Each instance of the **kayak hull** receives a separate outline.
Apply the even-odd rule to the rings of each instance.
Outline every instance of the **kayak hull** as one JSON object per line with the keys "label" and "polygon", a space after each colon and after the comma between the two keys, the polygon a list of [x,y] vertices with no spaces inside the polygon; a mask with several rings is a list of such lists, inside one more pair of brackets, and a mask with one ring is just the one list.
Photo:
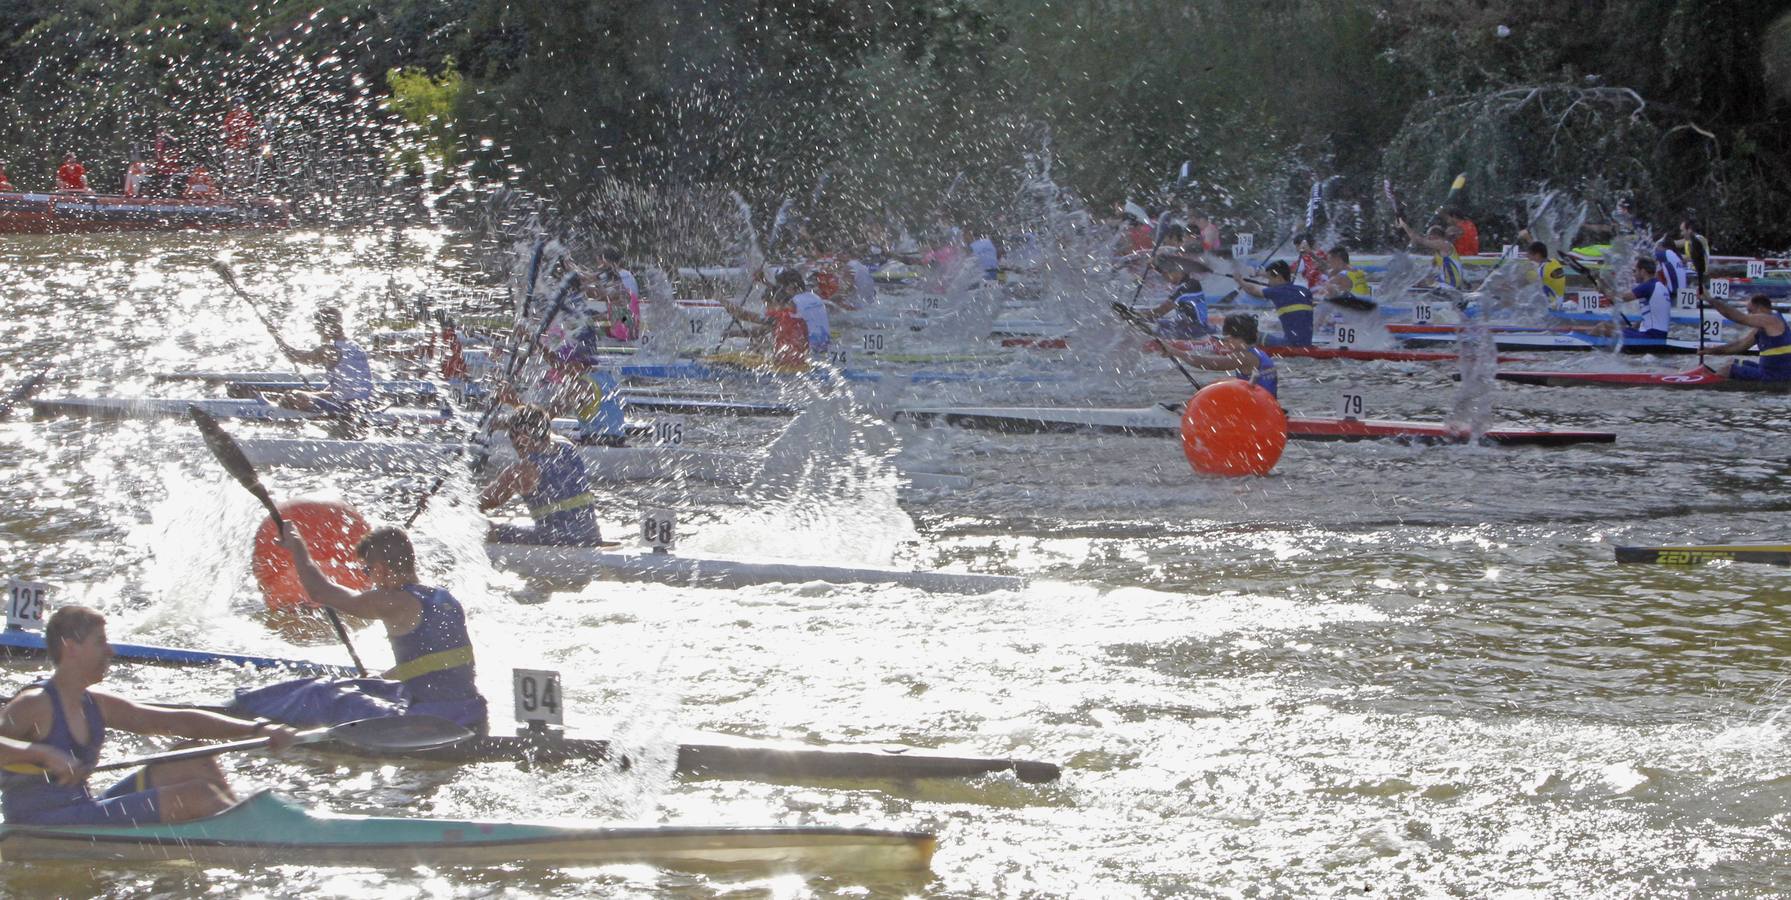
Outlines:
{"label": "kayak hull", "polygon": [[200,200],[189,198],[140,198],[82,192],[0,192],[0,234],[52,234],[109,231],[167,231],[204,229],[286,228],[289,224],[289,213],[285,202],[269,198]]}
{"label": "kayak hull", "polygon": [[[351,667],[310,661],[242,654],[204,651],[149,645],[113,642],[111,646],[118,659],[154,664],[191,666],[227,664],[259,669],[283,669],[310,674],[338,676],[354,676],[358,672]],[[0,657],[27,659],[47,659],[47,648],[42,634],[16,629],[0,630]]]}
{"label": "kayak hull", "polygon": [[[960,427],[1017,433],[1092,432],[1180,439],[1181,413],[1161,405],[1141,408],[917,408],[897,411],[897,417],[921,421],[935,421]],[[1471,435],[1441,424],[1388,420],[1288,417],[1288,438],[1295,441],[1346,441],[1379,440],[1427,444],[1457,444],[1469,442]],[[1479,436],[1482,443],[1510,446],[1553,446],[1615,442],[1614,432],[1567,431],[1491,430]]]}
{"label": "kayak hull", "polygon": [[518,544],[486,543],[487,553],[494,565],[548,583],[575,584],[598,579],[614,579],[717,588],[730,588],[771,583],[893,584],[946,593],[984,593],[999,590],[1016,590],[1025,586],[1024,579],[1012,576],[826,565],[794,562],[762,562],[710,557],[692,557],[637,551],[625,552],[595,548]]}
{"label": "kayak hull", "polygon": [[[703,735],[687,738],[678,748],[676,771],[681,777],[764,780],[809,783],[819,780],[886,780],[961,779],[1012,772],[1023,783],[1047,783],[1061,777],[1061,767],[1049,762],[1002,757],[967,756],[903,746],[815,745],[760,741],[721,735]],[[631,766],[627,754],[606,739],[570,737],[554,731],[522,732],[512,735],[485,735],[437,749],[378,755],[380,759],[397,757],[454,764],[509,762],[540,764],[616,761],[623,769]],[[322,743],[314,749],[364,758],[368,753],[340,744]]]}
{"label": "kayak hull", "polygon": [[642,864],[674,868],[720,868],[747,867],[805,871],[926,870],[935,848],[935,836],[924,832],[806,826],[777,827],[595,826],[516,822],[358,816],[313,813],[263,791],[213,817],[188,823],[131,827],[75,826],[0,826],[0,858],[6,861],[59,860],[146,862],[180,861],[224,865],[286,864],[298,860],[314,865],[391,866],[489,866],[523,862],[554,865]]}
{"label": "kayak hull", "polygon": [[1732,392],[1771,393],[1778,394],[1791,393],[1791,381],[1750,381],[1736,380],[1709,369],[1699,369],[1681,373],[1534,371],[1506,371],[1495,374],[1498,380],[1522,384],[1557,387],[1650,388],[1676,389],[1696,389]]}
{"label": "kayak hull", "polygon": [[1741,544],[1732,545],[1632,546],[1615,547],[1616,562],[1672,565],[1692,565],[1715,561],[1751,562],[1791,567],[1791,544]]}

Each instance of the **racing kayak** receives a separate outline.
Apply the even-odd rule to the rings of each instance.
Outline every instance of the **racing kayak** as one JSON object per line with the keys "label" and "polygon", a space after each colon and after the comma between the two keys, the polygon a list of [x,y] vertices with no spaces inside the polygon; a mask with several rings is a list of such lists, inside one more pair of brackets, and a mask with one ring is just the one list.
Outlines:
{"label": "racing kayak", "polygon": [[[824,779],[879,780],[958,779],[1011,772],[1023,783],[1048,783],[1061,778],[1061,768],[1055,763],[1009,757],[968,756],[896,744],[817,744],[762,740],[721,734],[687,733],[679,742],[675,770],[680,777],[807,782]],[[568,736],[558,729],[525,727],[513,733],[480,735],[460,742],[426,749],[373,748],[329,740],[306,745],[306,749],[335,755],[380,760],[398,759],[449,764],[507,763],[544,764],[612,762],[625,771],[634,765],[625,748],[607,739]],[[233,715],[246,714],[229,706],[180,706]]]}
{"label": "racing kayak", "polygon": [[1023,577],[790,562],[760,562],[718,557],[695,557],[629,550],[488,542],[485,546],[492,565],[555,584],[577,584],[601,578],[720,588],[772,583],[895,584],[931,591],[957,593],[983,593],[1000,590],[1018,590],[1026,585]]}
{"label": "racing kayak", "polygon": [[[1378,350],[1331,346],[1286,346],[1258,345],[1268,356],[1279,358],[1335,359],[1365,361],[1443,362],[1458,361],[1458,354],[1450,352],[1405,350]],[[1180,350],[1196,352],[1211,352],[1212,344],[1197,341],[1183,340],[1154,340],[1146,342],[1146,349],[1155,353],[1164,342]]]}
{"label": "racing kayak", "polygon": [[1791,566],[1791,544],[1739,544],[1733,545],[1631,546],[1615,547],[1615,560],[1621,563],[1643,563],[1673,565],[1688,565],[1721,560]]}
{"label": "racing kayak", "polygon": [[[678,747],[676,773],[685,777],[803,782],[821,779],[877,780],[956,779],[1011,772],[1023,783],[1048,783],[1061,778],[1061,768],[1053,763],[1004,757],[959,756],[946,752],[896,745],[818,745],[754,740],[723,735],[688,735]],[[553,730],[531,731],[525,729],[515,734],[487,735],[429,750],[376,753],[378,759],[399,758],[457,764],[512,762],[536,764],[617,761],[624,769],[633,765],[623,750],[607,739],[569,737]],[[312,749],[338,754],[368,756],[370,751],[324,741]]]}
{"label": "racing kayak", "polygon": [[[800,410],[791,404],[724,401],[712,397],[704,398],[685,396],[662,392],[644,393],[623,389],[621,394],[624,405],[634,407],[637,411],[674,414],[752,416],[763,415],[775,416],[794,415]],[[279,392],[321,387],[321,379],[305,381],[290,373],[263,371],[196,371],[156,375],[157,381],[199,381],[233,388],[239,386],[258,392]],[[432,382],[420,380],[396,380],[377,383],[395,396],[435,397],[436,388]]]}
{"label": "racing kayak", "polygon": [[[1492,339],[1499,351],[1526,351],[1537,352],[1615,350],[1625,353],[1644,354],[1697,354],[1701,346],[1694,340],[1643,338],[1622,339],[1584,334],[1541,331],[1537,332],[1495,332]],[[1398,338],[1408,346],[1455,346],[1462,339],[1460,334],[1403,334]]]}
{"label": "racing kayak", "polygon": [[129,826],[0,826],[0,858],[6,861],[65,860],[153,862],[174,861],[230,865],[303,863],[319,865],[394,866],[487,866],[520,863],[560,865],[642,864],[664,867],[724,868],[747,867],[782,871],[926,869],[935,850],[936,837],[926,832],[810,826],[734,827],[624,826],[362,816],[312,812],[264,790],[215,815],[188,823]]}
{"label": "racing kayak", "polygon": [[1727,375],[1701,367],[1680,373],[1538,371],[1504,371],[1496,373],[1495,379],[1524,384],[1558,387],[1575,386],[1618,388],[1667,388],[1766,393],[1791,393],[1791,380],[1775,381],[1752,381],[1731,379]]}
{"label": "racing kayak", "polygon": [[[111,646],[117,658],[131,661],[168,665],[210,665],[227,664],[260,669],[284,669],[311,674],[334,676],[353,676],[358,673],[352,667],[309,661],[233,653],[201,651],[179,648],[112,642]],[[0,657],[38,659],[48,656],[43,634],[13,628],[0,630]]]}
{"label": "racing kayak", "polygon": [[[1060,432],[1095,432],[1171,438],[1180,438],[1181,411],[1175,406],[1159,405],[1139,408],[952,408],[915,408],[898,410],[895,417],[921,421],[937,421],[966,428],[1023,433]],[[1322,441],[1388,440],[1407,443],[1440,444],[1466,443],[1471,436],[1442,424],[1387,420],[1304,417],[1288,417],[1289,440]],[[1614,443],[1616,434],[1608,432],[1535,430],[1493,430],[1482,433],[1480,443],[1507,446],[1561,446],[1586,443]]]}
{"label": "racing kayak", "polygon": [[[133,419],[187,416],[189,407],[197,407],[216,418],[279,423],[302,423],[316,421],[340,421],[335,417],[316,413],[288,409],[257,399],[64,397],[27,400],[38,415],[60,415],[100,418]],[[440,425],[452,421],[453,413],[449,409],[394,408],[363,414],[356,419],[372,425]]]}

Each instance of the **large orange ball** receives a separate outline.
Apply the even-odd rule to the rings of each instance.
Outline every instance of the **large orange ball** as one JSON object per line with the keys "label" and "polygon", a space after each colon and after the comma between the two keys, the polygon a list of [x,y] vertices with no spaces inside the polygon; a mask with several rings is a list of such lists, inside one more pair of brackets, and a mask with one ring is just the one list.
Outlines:
{"label": "large orange ball", "polygon": [[[331,501],[296,500],[277,504],[281,516],[298,530],[305,542],[311,557],[332,581],[354,590],[367,590],[372,583],[359,565],[353,548],[371,530],[364,518],[349,505]],[[270,610],[288,610],[299,607],[314,607],[299,581],[291,555],[278,542],[277,528],[271,516],[263,520],[255,535],[252,556],[252,571]]]}
{"label": "large orange ball", "polygon": [[1210,384],[1198,391],[1186,405],[1180,428],[1184,453],[1196,473],[1228,477],[1268,474],[1279,461],[1287,441],[1287,418],[1275,398],[1263,388],[1241,380],[1227,379]]}

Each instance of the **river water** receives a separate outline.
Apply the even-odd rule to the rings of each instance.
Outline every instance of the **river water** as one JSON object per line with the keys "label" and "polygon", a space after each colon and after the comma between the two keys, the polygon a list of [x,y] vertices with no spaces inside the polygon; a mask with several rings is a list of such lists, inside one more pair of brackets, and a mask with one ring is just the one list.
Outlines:
{"label": "river water", "polygon": [[[1078,435],[1013,436],[869,423],[862,415],[806,425],[827,450],[803,478],[747,493],[605,486],[605,521],[624,535],[638,508],[678,506],[690,550],[1027,574],[1028,588],[973,597],[811,583],[721,591],[601,582],[578,593],[547,593],[488,567],[478,549],[482,520],[452,498],[434,504],[415,530],[427,575],[467,602],[483,683],[498,718],[508,713],[512,667],[562,671],[573,725],[633,746],[648,763],[622,773],[598,764],[528,771],[506,763],[448,769],[244,755],[226,764],[237,782],[342,812],[718,824],[827,824],[930,828],[940,836],[932,873],[907,879],[856,874],[747,880],[627,867],[373,870],[314,867],[299,857],[259,869],[7,864],[0,890],[13,895],[601,896],[952,897],[1778,895],[1788,875],[1785,653],[1791,646],[1779,569],[1733,564],[1681,570],[1614,564],[1613,544],[1780,539],[1787,506],[1786,398],[1504,387],[1494,398],[1495,425],[1615,430],[1619,442],[1560,450],[1294,443],[1272,477],[1224,482],[1193,477],[1172,440]],[[42,363],[54,366],[44,395],[183,393],[148,376],[187,368],[279,368],[272,342],[205,264],[225,252],[297,343],[315,304],[337,302],[359,323],[377,316],[389,286],[481,281],[456,238],[415,230],[396,242],[334,231],[266,235],[0,238],[0,374],[8,388]],[[0,424],[0,573],[51,582],[57,602],[86,602],[109,613],[112,638],[347,661],[324,631],[270,628],[246,564],[259,509],[217,468],[186,423],[37,419],[17,410]],[[770,784],[672,778],[665,760],[677,735],[690,730],[795,740],[893,742],[1063,762],[1062,782]],[[1112,373],[1040,356],[1011,366],[1078,375],[1067,384],[859,388],[865,410],[905,401],[1135,405],[1186,398],[1187,384],[1155,363],[1115,357]],[[1448,365],[1283,361],[1283,405],[1331,416],[1343,391],[1361,392],[1373,417],[1441,419],[1456,397]],[[417,483],[362,474],[278,471],[265,478],[277,496],[338,496],[381,522],[403,519]],[[181,671],[117,664],[111,686],[142,700],[212,701],[270,677],[227,669]],[[973,476],[968,490],[896,492],[875,453],[841,467],[826,456],[893,441],[911,458]],[[744,455],[765,454],[783,420],[689,420],[691,443]],[[1531,367],[1684,367],[1680,360],[1536,359]],[[374,667],[389,659],[375,628],[358,637]],[[2,678],[14,690],[44,670],[15,662]],[[151,749],[154,743],[119,736],[109,753]]]}

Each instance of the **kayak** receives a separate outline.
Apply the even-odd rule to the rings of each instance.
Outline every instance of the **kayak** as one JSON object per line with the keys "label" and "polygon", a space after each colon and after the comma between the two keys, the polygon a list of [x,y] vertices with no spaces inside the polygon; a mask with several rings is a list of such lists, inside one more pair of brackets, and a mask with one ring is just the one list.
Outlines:
{"label": "kayak", "polygon": [[[1647,338],[1624,339],[1584,334],[1540,331],[1524,333],[1496,332],[1493,338],[1497,350],[1530,351],[1534,352],[1616,350],[1624,353],[1647,354],[1695,354],[1700,352],[1699,342],[1692,340]],[[1406,334],[1399,337],[1407,346],[1452,346],[1459,343],[1461,336],[1457,334]]]}
{"label": "kayak", "polygon": [[[1377,350],[1330,346],[1286,346],[1258,345],[1268,356],[1279,358],[1337,359],[1365,361],[1444,362],[1453,362],[1459,359],[1458,354],[1449,352],[1404,350]],[[1171,340],[1166,343],[1179,350],[1195,352],[1211,352],[1212,344],[1188,340]],[[1152,339],[1144,345],[1148,351],[1155,352],[1166,342]]]}
{"label": "kayak", "polygon": [[[112,642],[111,646],[117,658],[138,662],[168,665],[211,665],[226,664],[262,669],[283,669],[312,674],[335,676],[353,676],[359,673],[352,667],[310,661],[232,653],[200,651],[179,648]],[[0,630],[0,657],[38,659],[47,657],[47,648],[42,634],[14,628]]]}
{"label": "kayak", "polygon": [[[189,408],[197,407],[217,418],[279,423],[302,423],[316,421],[338,421],[333,417],[317,413],[287,409],[258,399],[65,397],[27,400],[28,405],[39,415],[61,415],[100,418],[132,419],[187,416]],[[447,409],[395,408],[365,414],[356,418],[371,425],[441,425],[453,420],[453,412]]]}
{"label": "kayak", "polygon": [[132,826],[0,826],[0,858],[6,861],[65,860],[152,862],[176,861],[229,865],[304,863],[315,865],[395,866],[488,866],[518,863],[561,865],[645,864],[664,867],[767,868],[778,871],[926,869],[935,850],[936,837],[926,832],[810,826],[736,827],[620,826],[365,816],[312,812],[264,790],[214,816],[187,823]]}
{"label": "kayak", "polygon": [[[465,445],[421,442],[243,438],[237,441],[252,464],[307,469],[338,469],[406,473],[439,471],[456,457],[469,462],[472,456]],[[706,482],[745,483],[758,468],[752,460],[717,452],[666,446],[630,447],[580,447],[579,452],[592,478],[612,482],[670,479],[681,475]],[[506,441],[499,441],[491,457],[499,466],[515,459],[515,452]]]}
{"label": "kayak", "polygon": [[[700,398],[664,392],[644,393],[623,389],[621,393],[624,405],[634,407],[637,411],[675,414],[749,416],[794,416],[800,410],[791,404],[724,401],[712,397]],[[222,372],[217,370],[156,375],[157,381],[195,381],[248,388],[260,392],[278,392],[321,387],[321,380],[304,381],[291,373],[260,371]],[[394,396],[435,397],[437,389],[432,382],[420,380],[393,380],[376,383],[376,388]]]}
{"label": "kayak", "polygon": [[[699,778],[807,781],[819,779],[894,780],[969,778],[1011,772],[1023,783],[1047,783],[1061,778],[1061,768],[1053,763],[1004,757],[959,756],[946,752],[904,746],[820,745],[762,741],[719,735],[688,736],[679,744],[676,766],[678,775]],[[633,763],[610,740],[570,737],[553,730],[532,732],[525,729],[516,734],[486,735],[436,749],[377,754],[379,759],[400,758],[459,764],[510,762],[545,764],[615,760],[625,769]],[[314,749],[337,754],[367,756],[369,751],[326,741]]]}
{"label": "kayak", "polygon": [[166,198],[142,198],[84,192],[0,192],[0,234],[48,234],[107,231],[264,228],[285,228],[290,223],[287,203],[269,198],[230,199]]}
{"label": "kayak", "polygon": [[1631,546],[1615,547],[1615,560],[1621,563],[1644,563],[1674,565],[1689,565],[1720,560],[1762,563],[1791,567],[1791,544],[1740,544],[1733,545]]}
{"label": "kayak", "polygon": [[916,384],[961,383],[1044,383],[1066,380],[1067,376],[1051,374],[1020,375],[988,372],[924,371],[908,373],[885,373],[861,369],[848,368],[835,370],[818,366],[801,373],[787,374],[758,369],[711,365],[698,362],[676,362],[663,364],[634,364],[617,367],[615,372],[622,377],[656,380],[745,380],[774,381],[803,377],[825,381],[837,379],[852,382],[890,382]]}
{"label": "kayak", "polygon": [[[1180,438],[1181,412],[1177,406],[1159,405],[1139,408],[952,408],[915,408],[898,410],[895,417],[921,421],[938,421],[959,427],[1022,433],[1061,432],[1095,432],[1171,438]],[[1387,420],[1307,417],[1288,417],[1289,440],[1328,441],[1388,440],[1407,443],[1454,444],[1467,442],[1470,435],[1442,424]],[[1482,433],[1480,443],[1508,446],[1561,446],[1586,443],[1614,443],[1616,434],[1608,432],[1533,430],[1493,430]]]}
{"label": "kayak", "polygon": [[1013,576],[789,562],[760,562],[718,557],[695,557],[645,551],[490,542],[485,546],[492,565],[551,583],[580,583],[601,578],[720,588],[772,583],[893,584],[946,593],[980,593],[1024,588],[1025,579]]}
{"label": "kayak", "polygon": [[1736,392],[1775,393],[1791,393],[1791,381],[1752,381],[1731,379],[1726,375],[1703,367],[1680,373],[1537,371],[1504,371],[1496,373],[1495,379],[1522,384],[1561,387],[1654,388],[1697,389]]}

